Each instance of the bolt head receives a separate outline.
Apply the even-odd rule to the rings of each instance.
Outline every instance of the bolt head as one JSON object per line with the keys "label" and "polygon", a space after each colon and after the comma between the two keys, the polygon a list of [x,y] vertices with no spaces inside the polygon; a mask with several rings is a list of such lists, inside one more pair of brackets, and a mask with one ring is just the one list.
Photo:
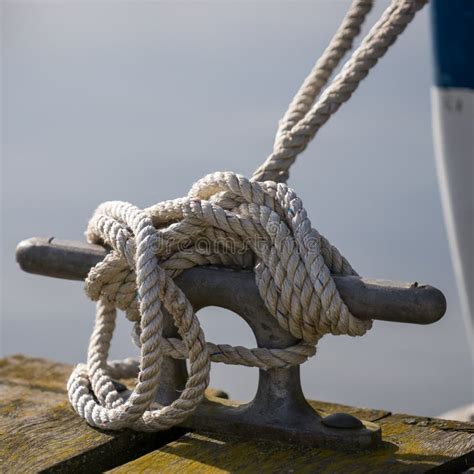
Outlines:
{"label": "bolt head", "polygon": [[334,413],[323,418],[322,423],[326,426],[330,428],[345,429],[359,429],[364,427],[363,423],[359,419],[352,415],[345,413]]}

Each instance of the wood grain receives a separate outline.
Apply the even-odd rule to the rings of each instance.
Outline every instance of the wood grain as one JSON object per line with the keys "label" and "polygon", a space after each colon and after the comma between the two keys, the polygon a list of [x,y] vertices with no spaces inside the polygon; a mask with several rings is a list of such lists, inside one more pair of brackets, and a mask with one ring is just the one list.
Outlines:
{"label": "wood grain", "polygon": [[[277,472],[298,473],[388,473],[461,472],[474,463],[473,433],[469,431],[473,426],[467,429],[458,425],[446,430],[439,427],[435,421],[431,426],[419,425],[427,420],[401,415],[393,415],[380,420],[384,432],[385,446],[381,450],[366,452],[338,452],[322,449],[271,442],[201,433],[188,434],[153,452],[113,470],[112,473],[133,473],[158,472],[175,473],[188,472],[217,474],[225,472],[254,473],[273,473]],[[406,423],[405,419],[418,421],[416,425]]]}
{"label": "wood grain", "polygon": [[59,364],[41,359],[27,358],[18,355],[0,360],[0,471],[4,473],[27,473],[47,470],[53,472],[100,472],[126,462],[165,444],[183,434],[182,430],[171,430],[165,433],[151,434],[136,433],[128,431],[118,433],[104,432],[90,427],[70,409],[65,388],[72,367],[65,364]]}
{"label": "wood grain", "polygon": [[230,472],[255,473],[294,472],[360,473],[445,472],[457,472],[474,464],[474,423],[465,423],[394,414],[381,410],[357,408],[323,402],[311,401],[312,406],[324,414],[342,411],[381,424],[385,446],[380,450],[368,452],[345,452],[223,435],[200,433],[184,433],[178,430],[154,434],[145,434],[126,431],[118,433],[104,432],[90,427],[70,409],[65,390],[65,384],[72,367],[42,359],[13,356],[0,360],[0,473],[60,472],[146,472],[198,472],[215,473]]}

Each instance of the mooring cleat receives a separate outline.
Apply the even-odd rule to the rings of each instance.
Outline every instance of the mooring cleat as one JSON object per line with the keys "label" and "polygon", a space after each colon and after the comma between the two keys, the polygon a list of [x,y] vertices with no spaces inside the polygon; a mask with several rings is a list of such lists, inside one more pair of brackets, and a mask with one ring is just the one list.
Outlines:
{"label": "mooring cleat", "polygon": [[[337,449],[374,449],[382,444],[381,429],[377,424],[359,419],[349,414],[339,413],[324,417],[311,407],[303,395],[300,379],[300,369],[298,365],[285,368],[259,369],[258,389],[254,399],[248,403],[243,404],[209,395],[180,426],[192,430],[227,433],[274,440],[291,441]],[[182,273],[175,280],[196,311],[208,306],[216,306],[231,310],[245,320],[254,333],[259,348],[284,349],[299,341],[285,331],[268,311],[258,292],[253,272],[214,267],[195,267]],[[425,285],[366,279],[352,276],[333,276],[337,287],[354,316],[366,320],[371,319],[420,324],[429,324],[441,318],[446,310],[446,302],[442,293],[435,288]],[[84,279],[91,268],[105,257],[107,250],[97,245],[51,239],[34,238],[19,243],[17,250],[17,260],[23,270],[33,273],[75,280]],[[161,370],[162,381],[156,394],[156,404],[168,405],[177,398],[185,385],[187,377],[186,361],[165,356]],[[165,312],[163,338],[179,337],[171,317]],[[131,392],[117,382],[121,397],[126,398]]]}

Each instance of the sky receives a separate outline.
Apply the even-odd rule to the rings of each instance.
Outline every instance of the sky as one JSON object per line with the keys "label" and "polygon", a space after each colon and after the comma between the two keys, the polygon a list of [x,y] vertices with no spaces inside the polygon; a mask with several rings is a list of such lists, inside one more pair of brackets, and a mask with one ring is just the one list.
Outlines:
{"label": "sky", "polygon": [[[250,176],[270,153],[277,124],[301,82],[324,49],[349,5],[348,1],[260,2],[87,2],[4,1],[1,5],[2,249],[1,354],[21,353],[72,363],[84,361],[94,317],[94,305],[85,296],[81,282],[63,281],[22,273],[14,259],[16,243],[33,235],[82,240],[89,219],[99,202],[118,199],[146,207],[159,201],[185,195],[195,180],[213,171],[231,170]],[[326,336],[319,344],[317,355],[301,367],[303,386],[307,398],[433,416],[473,400],[472,364],[455,285],[441,207],[432,146],[430,96],[432,76],[429,12],[426,7],[360,86],[352,98],[327,123],[292,168],[289,183],[301,197],[314,226],[342,251],[359,273],[368,277],[427,283],[440,288],[446,296],[449,310],[442,320],[430,326],[377,322],[364,338]],[[253,334],[243,321],[226,310],[207,308],[198,313],[208,341],[254,347]],[[211,385],[227,390],[234,399],[250,400],[256,389],[258,370],[212,364]],[[138,354],[130,340],[131,327],[121,314],[110,357],[120,358]],[[369,17],[364,32],[374,23],[388,2],[380,1]]]}

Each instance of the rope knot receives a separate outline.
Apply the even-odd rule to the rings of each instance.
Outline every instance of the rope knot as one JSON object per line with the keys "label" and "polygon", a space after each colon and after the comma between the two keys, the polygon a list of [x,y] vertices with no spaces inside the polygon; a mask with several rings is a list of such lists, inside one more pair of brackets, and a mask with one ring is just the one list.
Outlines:
{"label": "rope knot", "polygon": [[[302,203],[293,190],[283,183],[255,182],[232,172],[218,172],[206,176],[194,184],[187,197],[157,204],[143,211],[128,203],[114,201],[100,205],[89,222],[87,233],[89,241],[106,244],[113,250],[91,270],[85,284],[87,296],[98,302],[96,324],[90,343],[87,368],[78,368],[71,377],[70,397],[74,405],[91,424],[114,429],[129,426],[139,429],[163,429],[178,423],[193,411],[202,398],[209,379],[210,360],[262,368],[287,367],[301,363],[314,354],[317,342],[325,333],[363,335],[370,326],[370,322],[361,321],[352,316],[337,291],[330,273],[355,274],[349,264],[331,244],[312,227]],[[172,280],[183,271],[197,265],[215,265],[254,268],[257,286],[265,305],[281,326],[302,342],[286,349],[252,349],[207,343],[191,304]],[[128,319],[134,322],[134,339],[142,352],[137,386],[128,400],[123,400],[112,383],[107,357],[116,317],[116,309],[125,310]],[[190,378],[180,398],[162,410],[151,410],[158,382],[159,369],[163,355],[190,359]],[[162,338],[163,309],[173,318],[182,340]]]}

